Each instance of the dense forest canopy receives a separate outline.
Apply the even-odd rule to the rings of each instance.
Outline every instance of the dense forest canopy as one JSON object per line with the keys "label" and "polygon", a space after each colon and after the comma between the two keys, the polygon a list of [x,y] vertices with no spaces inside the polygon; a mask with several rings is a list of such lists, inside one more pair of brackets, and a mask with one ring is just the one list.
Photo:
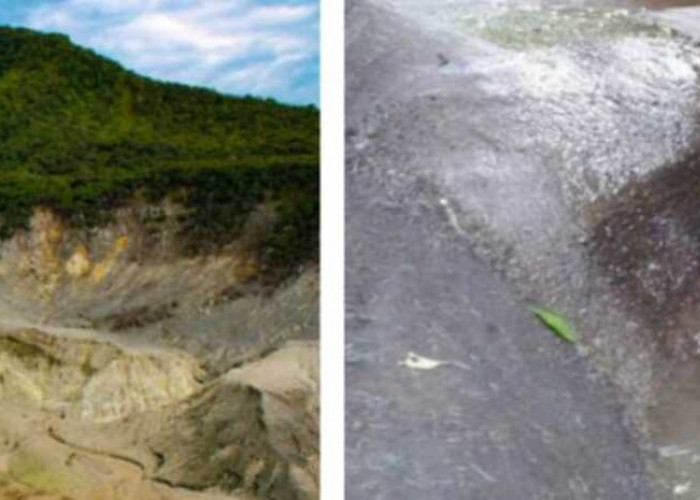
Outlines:
{"label": "dense forest canopy", "polygon": [[316,256],[318,238],[318,172],[319,114],[317,108],[286,105],[267,99],[227,96],[209,90],[154,81],[140,76],[91,51],[75,46],[63,35],[38,33],[30,30],[0,27],[0,227],[3,238],[26,225],[33,206],[49,206],[71,221],[95,225],[115,206],[126,202],[137,193],[154,201],[177,192],[179,201],[192,209],[190,218],[182,223],[197,235],[196,241],[220,245],[233,236],[249,211],[262,202],[272,200],[279,214],[275,240],[268,243],[275,257],[293,264]]}

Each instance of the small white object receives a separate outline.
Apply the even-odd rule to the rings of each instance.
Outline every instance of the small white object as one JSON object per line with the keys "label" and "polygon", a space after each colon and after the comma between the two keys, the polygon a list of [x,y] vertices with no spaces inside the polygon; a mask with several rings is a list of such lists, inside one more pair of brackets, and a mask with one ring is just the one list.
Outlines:
{"label": "small white object", "polygon": [[443,365],[446,364],[444,361],[432,359],[417,355],[413,352],[408,352],[406,358],[400,364],[412,369],[423,370],[431,370]]}
{"label": "small white object", "polygon": [[674,495],[682,495],[686,493],[690,490],[692,484],[691,482],[687,482],[685,483],[676,485],[673,491]]}
{"label": "small white object", "polygon": [[415,370],[431,370],[441,366],[450,365],[467,369],[468,367],[464,364],[459,362],[433,359],[418,355],[415,352],[409,351],[403,361],[399,362],[399,365]]}

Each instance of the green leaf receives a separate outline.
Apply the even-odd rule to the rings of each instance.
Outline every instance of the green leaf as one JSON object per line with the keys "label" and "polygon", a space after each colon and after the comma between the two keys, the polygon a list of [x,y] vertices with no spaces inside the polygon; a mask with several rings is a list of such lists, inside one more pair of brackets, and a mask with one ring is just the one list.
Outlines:
{"label": "green leaf", "polygon": [[577,343],[577,337],[573,328],[566,318],[550,309],[537,307],[531,307],[530,310],[540,321],[559,337],[569,342],[573,343]]}

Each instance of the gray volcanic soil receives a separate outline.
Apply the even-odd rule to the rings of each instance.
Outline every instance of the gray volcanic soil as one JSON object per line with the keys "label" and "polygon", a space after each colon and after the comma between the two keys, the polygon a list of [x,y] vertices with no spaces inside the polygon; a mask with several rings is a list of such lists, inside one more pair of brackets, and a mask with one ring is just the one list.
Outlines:
{"label": "gray volcanic soil", "polygon": [[[590,499],[694,498],[700,486],[698,354],[698,237],[697,78],[700,54],[692,35],[698,32],[697,10],[677,9],[650,12],[622,2],[484,2],[397,0],[353,1],[347,7],[347,98],[348,350],[347,492],[349,498]],[[531,303],[561,310],[575,324],[582,342],[575,346],[562,342],[536,322],[526,308]],[[400,363],[409,352],[452,363],[429,370],[414,370]]]}

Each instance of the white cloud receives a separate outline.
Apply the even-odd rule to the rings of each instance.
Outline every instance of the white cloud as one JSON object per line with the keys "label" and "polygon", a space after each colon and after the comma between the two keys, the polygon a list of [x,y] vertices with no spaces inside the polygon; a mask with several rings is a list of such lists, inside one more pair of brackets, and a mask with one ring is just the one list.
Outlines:
{"label": "white cloud", "polygon": [[301,67],[305,61],[306,56],[300,55],[281,56],[271,64],[259,63],[250,65],[246,67],[221,76],[215,80],[215,85],[219,87],[225,87],[231,85],[250,88],[252,92],[263,93],[271,85],[277,84],[278,85],[283,84],[286,79]]}
{"label": "white cloud", "polygon": [[317,0],[308,0],[304,3],[281,0],[274,4],[262,4],[249,0],[64,0],[36,8],[28,14],[27,25],[37,29],[67,32],[78,43],[91,47],[119,60],[127,66],[153,77],[215,87],[228,92],[272,95],[282,99],[301,102],[318,99],[318,81],[307,77],[315,71],[318,63]]}

